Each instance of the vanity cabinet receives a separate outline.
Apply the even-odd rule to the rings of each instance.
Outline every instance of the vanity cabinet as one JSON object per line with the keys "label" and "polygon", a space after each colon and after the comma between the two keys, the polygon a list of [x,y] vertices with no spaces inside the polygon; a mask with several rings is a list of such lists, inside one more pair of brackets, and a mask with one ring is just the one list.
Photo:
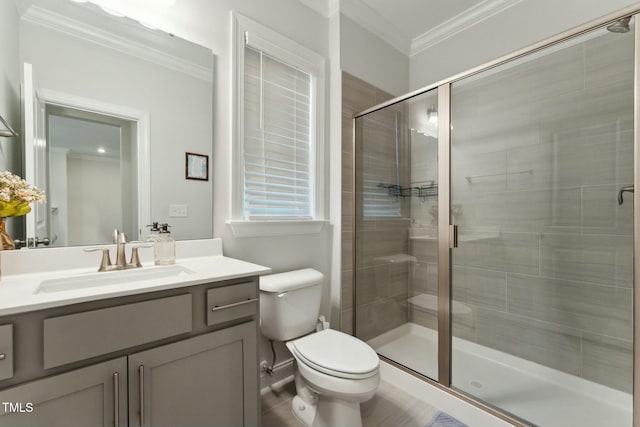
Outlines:
{"label": "vanity cabinet", "polygon": [[[22,315],[10,319],[16,338],[14,360],[21,362],[16,366],[14,377],[0,382],[0,426],[36,427],[81,426],[152,427],[173,426],[223,427],[257,426],[259,422],[258,322],[257,279],[214,283],[99,302]],[[30,331],[29,336],[21,337],[20,331]]]}
{"label": "vanity cabinet", "polygon": [[255,336],[256,325],[253,321],[194,338],[140,352],[129,356],[129,426],[256,426],[258,409],[255,396],[258,374],[254,356],[257,352]]}
{"label": "vanity cabinet", "polygon": [[127,361],[124,356],[116,359],[31,382],[0,391],[0,425],[14,427],[77,427],[100,426],[126,426],[127,421],[126,406],[127,386],[126,382],[127,370]]}

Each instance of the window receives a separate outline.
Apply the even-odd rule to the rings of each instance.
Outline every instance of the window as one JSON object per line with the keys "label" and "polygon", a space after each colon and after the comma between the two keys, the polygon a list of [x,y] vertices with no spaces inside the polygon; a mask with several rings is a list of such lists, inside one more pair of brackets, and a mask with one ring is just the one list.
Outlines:
{"label": "window", "polygon": [[305,48],[262,26],[241,16],[237,16],[236,45],[238,104],[236,110],[238,117],[236,128],[236,155],[235,218],[244,221],[287,221],[314,220],[322,217],[322,180],[318,179],[317,172],[322,170],[322,81],[324,62],[323,58]]}
{"label": "window", "polygon": [[262,51],[246,46],[244,60],[244,129],[243,152],[244,185],[243,216],[247,219],[273,218],[292,219],[313,219],[313,190],[312,167],[314,140],[312,133],[313,109],[312,76],[307,72],[273,57]]}
{"label": "window", "polygon": [[388,108],[373,112],[362,119],[362,135],[364,141],[359,148],[361,154],[360,165],[362,176],[362,201],[363,217],[368,218],[397,218],[402,217],[402,201],[412,189],[402,187],[401,183],[403,182],[399,156],[403,149],[402,143],[399,133],[401,126],[401,113],[392,108]]}

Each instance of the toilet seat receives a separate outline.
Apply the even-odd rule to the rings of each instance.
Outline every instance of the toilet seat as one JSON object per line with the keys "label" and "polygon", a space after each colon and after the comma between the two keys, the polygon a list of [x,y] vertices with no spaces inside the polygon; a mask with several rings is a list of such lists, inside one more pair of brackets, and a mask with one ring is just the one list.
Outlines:
{"label": "toilet seat", "polygon": [[331,376],[348,379],[363,379],[371,377],[378,373],[379,359],[374,350],[364,342],[350,335],[331,329],[326,329],[289,342],[287,346],[297,358],[311,368]]}

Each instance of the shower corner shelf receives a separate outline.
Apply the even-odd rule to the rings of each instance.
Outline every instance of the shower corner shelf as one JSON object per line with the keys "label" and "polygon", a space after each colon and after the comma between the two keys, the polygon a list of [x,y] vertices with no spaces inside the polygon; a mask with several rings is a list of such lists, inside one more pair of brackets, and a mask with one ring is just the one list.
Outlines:
{"label": "shower corner shelf", "polygon": [[427,197],[436,197],[438,194],[438,185],[433,181],[429,184],[419,186],[409,187],[405,187],[395,184],[391,184],[381,183],[376,186],[379,188],[387,189],[389,197],[416,197],[425,199]]}

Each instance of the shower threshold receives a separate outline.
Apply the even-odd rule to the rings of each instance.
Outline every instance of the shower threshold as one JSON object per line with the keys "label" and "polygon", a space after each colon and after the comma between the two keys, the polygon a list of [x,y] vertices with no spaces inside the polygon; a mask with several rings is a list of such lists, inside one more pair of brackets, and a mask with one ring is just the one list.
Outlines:
{"label": "shower threshold", "polygon": [[[453,387],[482,401],[530,422],[543,427],[563,427],[570,426],[593,427],[610,426],[623,427],[632,425],[632,395],[539,364],[454,337],[452,345],[453,349],[452,362]],[[406,323],[394,329],[367,341],[378,353],[414,371],[433,379],[437,379],[437,334],[435,330],[412,323]]]}

